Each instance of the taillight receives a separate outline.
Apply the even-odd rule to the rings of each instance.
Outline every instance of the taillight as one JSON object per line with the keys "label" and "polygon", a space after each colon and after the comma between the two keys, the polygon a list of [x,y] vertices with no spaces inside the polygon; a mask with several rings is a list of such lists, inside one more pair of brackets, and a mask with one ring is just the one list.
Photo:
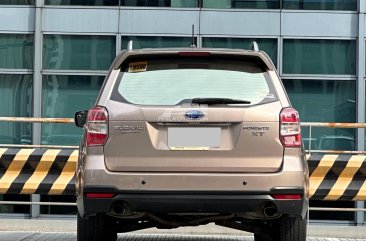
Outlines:
{"label": "taillight", "polygon": [[279,200],[298,200],[302,198],[302,195],[296,194],[275,194],[271,195],[274,199]]}
{"label": "taillight", "polygon": [[86,197],[89,198],[111,198],[115,196],[115,194],[111,193],[86,193]]}
{"label": "taillight", "polygon": [[86,127],[87,129],[87,146],[93,146],[102,145],[104,144],[108,137],[108,113],[107,111],[104,107],[96,106],[91,109],[88,112]]}
{"label": "taillight", "polygon": [[300,147],[301,145],[300,121],[298,113],[295,109],[291,108],[283,108],[280,114],[280,137],[282,144],[286,147]]}

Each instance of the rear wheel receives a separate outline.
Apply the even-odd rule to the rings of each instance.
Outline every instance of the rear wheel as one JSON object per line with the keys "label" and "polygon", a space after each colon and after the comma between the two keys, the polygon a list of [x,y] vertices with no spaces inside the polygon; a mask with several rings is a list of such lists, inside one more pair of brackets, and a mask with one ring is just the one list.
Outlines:
{"label": "rear wheel", "polygon": [[81,218],[79,214],[77,216],[77,241],[98,241],[102,240],[107,241],[117,241],[117,233],[113,225],[111,225],[110,219],[104,214],[98,214],[95,216],[90,216],[86,218]]}
{"label": "rear wheel", "polygon": [[302,219],[301,217],[290,217],[286,215],[283,215],[283,216],[273,221],[271,229],[271,236],[273,241],[306,241],[307,221],[306,219]]}

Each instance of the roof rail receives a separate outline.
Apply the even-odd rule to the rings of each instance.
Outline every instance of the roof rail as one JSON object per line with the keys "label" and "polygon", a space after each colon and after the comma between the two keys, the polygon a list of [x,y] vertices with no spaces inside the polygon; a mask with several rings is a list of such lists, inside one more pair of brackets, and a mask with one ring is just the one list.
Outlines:
{"label": "roof rail", "polygon": [[132,51],[133,49],[133,40],[130,40],[127,45],[127,49],[128,51]]}
{"label": "roof rail", "polygon": [[252,44],[252,50],[255,51],[260,51],[259,47],[256,41],[253,41]]}

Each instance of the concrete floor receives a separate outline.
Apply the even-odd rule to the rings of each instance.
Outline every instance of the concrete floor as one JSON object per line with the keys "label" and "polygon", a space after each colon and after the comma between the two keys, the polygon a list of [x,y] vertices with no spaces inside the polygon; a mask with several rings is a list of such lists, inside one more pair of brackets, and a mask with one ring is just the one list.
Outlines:
{"label": "concrete floor", "polygon": [[[62,241],[76,241],[76,219],[26,219],[0,218],[0,241]],[[219,241],[223,240],[228,241],[246,241],[253,240],[252,234],[237,230],[231,229],[210,224],[197,227],[186,227],[168,230],[161,230],[153,228],[125,234],[119,234],[119,241],[158,241],[162,240],[169,241]],[[308,229],[308,241],[366,241],[366,226],[357,227],[351,226],[328,226],[317,224],[311,224]]]}
{"label": "concrete floor", "polygon": [[[118,241],[254,241],[252,236],[223,235],[200,235],[166,234],[145,234],[136,233],[132,234],[120,234],[118,237]],[[76,241],[76,233],[45,233],[23,232],[0,232],[0,241]],[[311,241],[365,241],[366,239],[333,238],[321,237],[310,237],[306,240]]]}

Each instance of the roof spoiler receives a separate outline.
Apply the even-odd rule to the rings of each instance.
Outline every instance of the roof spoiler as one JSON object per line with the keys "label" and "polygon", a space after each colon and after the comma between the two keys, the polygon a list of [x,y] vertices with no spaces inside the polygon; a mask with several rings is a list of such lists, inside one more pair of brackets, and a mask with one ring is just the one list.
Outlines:
{"label": "roof spoiler", "polygon": [[[255,51],[260,51],[258,43],[255,41],[253,41],[252,44],[252,50]],[[128,51],[132,51],[133,49],[133,40],[130,40],[127,45],[127,49]],[[197,47],[194,45],[194,41],[191,46],[193,48]],[[194,30],[194,25],[192,27]]]}

